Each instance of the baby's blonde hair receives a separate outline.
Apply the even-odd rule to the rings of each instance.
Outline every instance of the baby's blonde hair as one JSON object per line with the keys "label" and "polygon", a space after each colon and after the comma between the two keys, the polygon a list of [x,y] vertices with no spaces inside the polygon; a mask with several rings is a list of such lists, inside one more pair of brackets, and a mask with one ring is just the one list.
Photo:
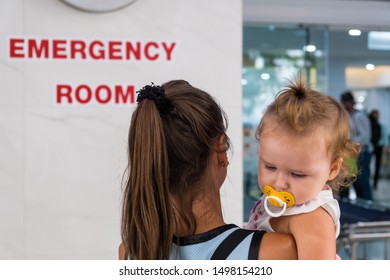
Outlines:
{"label": "baby's blonde hair", "polygon": [[320,129],[325,129],[325,140],[329,157],[332,162],[340,158],[343,160],[339,174],[332,180],[328,182],[329,186],[335,189],[341,186],[348,186],[354,181],[350,179],[356,177],[352,170],[350,159],[356,159],[359,152],[359,146],[351,142],[349,138],[349,116],[341,104],[331,97],[316,91],[305,84],[302,76],[298,76],[294,84],[292,81],[287,87],[278,93],[275,100],[268,106],[262,119],[256,130],[256,138],[259,140],[266,127],[269,129],[281,129],[295,136],[303,137],[313,135]]}

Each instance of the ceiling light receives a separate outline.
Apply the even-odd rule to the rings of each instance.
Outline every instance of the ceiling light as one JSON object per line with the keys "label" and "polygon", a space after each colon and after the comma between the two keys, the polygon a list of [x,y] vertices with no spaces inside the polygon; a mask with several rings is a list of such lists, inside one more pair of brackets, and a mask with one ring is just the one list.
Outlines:
{"label": "ceiling light", "polygon": [[367,70],[371,71],[375,69],[375,65],[373,64],[367,64],[366,67]]}
{"label": "ceiling light", "polygon": [[349,31],[349,35],[352,36],[359,36],[361,35],[361,31],[358,29],[350,29]]}
{"label": "ceiling light", "polygon": [[262,73],[261,75],[261,79],[265,80],[269,80],[270,78],[270,74],[266,73]]}
{"label": "ceiling light", "polygon": [[308,45],[304,47],[303,50],[309,52],[315,52],[316,50],[316,46],[314,45]]}

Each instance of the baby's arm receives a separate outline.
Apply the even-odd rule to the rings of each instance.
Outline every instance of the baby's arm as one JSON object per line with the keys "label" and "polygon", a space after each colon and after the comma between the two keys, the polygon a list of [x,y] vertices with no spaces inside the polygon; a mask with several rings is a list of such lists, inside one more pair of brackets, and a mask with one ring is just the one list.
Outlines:
{"label": "baby's arm", "polygon": [[318,260],[323,259],[335,260],[336,254],[335,226],[332,217],[321,207],[312,212],[290,216],[286,216],[271,220],[272,225],[276,231],[290,233],[294,236],[297,245],[298,253],[298,259],[303,259],[307,260],[312,259]]}

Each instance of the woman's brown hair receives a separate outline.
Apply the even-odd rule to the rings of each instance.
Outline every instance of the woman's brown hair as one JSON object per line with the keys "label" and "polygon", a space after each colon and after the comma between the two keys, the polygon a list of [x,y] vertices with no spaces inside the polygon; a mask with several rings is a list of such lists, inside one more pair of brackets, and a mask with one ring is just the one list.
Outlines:
{"label": "woman's brown hair", "polygon": [[[125,178],[122,212],[121,234],[123,243],[128,257],[132,259],[169,259],[176,223],[179,219],[185,225],[189,233],[195,233],[196,223],[192,208],[193,201],[203,191],[198,183],[205,175],[211,154],[219,135],[225,135],[227,150],[230,142],[226,134],[227,124],[227,117],[214,98],[207,93],[182,80],[175,80],[163,84],[161,88],[165,95],[163,108],[158,108],[156,101],[151,98],[147,98],[140,101],[132,116],[128,138],[128,166]],[[174,197],[175,204],[171,203]]]}

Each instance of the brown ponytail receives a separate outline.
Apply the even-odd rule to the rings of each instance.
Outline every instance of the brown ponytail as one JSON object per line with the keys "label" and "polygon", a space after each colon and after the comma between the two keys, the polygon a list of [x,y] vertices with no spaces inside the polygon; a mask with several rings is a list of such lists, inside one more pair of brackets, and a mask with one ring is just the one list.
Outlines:
{"label": "brown ponytail", "polygon": [[167,259],[166,252],[172,241],[172,208],[169,201],[169,176],[167,151],[163,125],[160,114],[152,100],[145,99],[139,105],[133,114],[128,138],[129,146],[128,156],[129,160],[129,175],[126,185],[124,196],[122,227],[122,238],[128,251],[129,257],[133,259]]}

